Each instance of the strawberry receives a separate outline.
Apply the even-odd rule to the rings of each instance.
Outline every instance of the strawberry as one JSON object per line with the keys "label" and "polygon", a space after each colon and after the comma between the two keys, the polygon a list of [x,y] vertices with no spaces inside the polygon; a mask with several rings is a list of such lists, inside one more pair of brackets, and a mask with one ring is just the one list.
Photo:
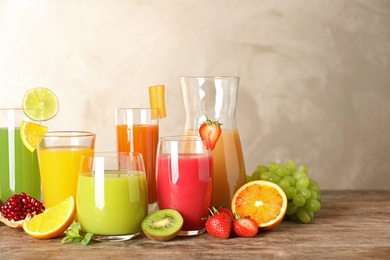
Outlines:
{"label": "strawberry", "polygon": [[206,121],[203,122],[199,129],[199,133],[201,138],[204,142],[206,147],[206,149],[210,150],[214,149],[217,142],[221,133],[221,128],[220,125],[222,124],[217,121],[213,121],[209,120],[206,116]]}
{"label": "strawberry", "polygon": [[258,232],[258,226],[256,222],[252,219],[248,217],[241,218],[239,217],[235,214],[235,218],[233,221],[232,228],[234,232],[237,236],[244,237],[251,237],[255,236]]}
{"label": "strawberry", "polygon": [[224,213],[220,213],[217,211],[211,211],[210,209],[211,214],[212,215],[207,218],[206,219],[206,224],[205,222],[206,231],[211,235],[218,238],[225,239],[229,238],[231,233],[232,224],[232,220],[230,216],[228,214]]}
{"label": "strawberry", "polygon": [[234,216],[231,210],[228,209],[223,207],[221,207],[216,210],[220,213],[226,213],[230,217],[232,221],[234,220]]}

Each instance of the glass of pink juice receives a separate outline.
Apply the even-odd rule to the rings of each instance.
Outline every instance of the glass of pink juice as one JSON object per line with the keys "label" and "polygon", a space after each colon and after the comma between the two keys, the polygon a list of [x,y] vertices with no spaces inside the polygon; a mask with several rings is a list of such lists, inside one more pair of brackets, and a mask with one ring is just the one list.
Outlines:
{"label": "glass of pink juice", "polygon": [[209,208],[211,207],[213,184],[213,164],[212,153],[204,147],[203,142],[198,136],[173,136],[169,137],[160,138],[157,153],[157,167],[156,165],[158,203],[159,209],[175,209],[182,215],[184,222],[180,236],[188,236],[202,234],[205,230],[205,221],[201,218],[206,218],[209,214]]}
{"label": "glass of pink juice", "polygon": [[148,212],[147,182],[144,167],[143,158],[141,153],[123,153],[113,152],[111,153],[96,153],[91,156],[83,156],[82,159],[78,181],[76,201],[77,207],[77,218],[83,231],[88,232],[93,234],[93,239],[100,241],[122,241],[131,239],[139,235],[141,231],[141,222]]}

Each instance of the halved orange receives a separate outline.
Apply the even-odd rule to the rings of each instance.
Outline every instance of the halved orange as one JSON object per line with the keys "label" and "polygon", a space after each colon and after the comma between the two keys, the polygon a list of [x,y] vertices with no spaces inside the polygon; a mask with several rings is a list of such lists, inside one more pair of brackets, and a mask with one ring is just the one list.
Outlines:
{"label": "halved orange", "polygon": [[[158,118],[162,118],[166,117],[165,98],[165,86],[163,85],[155,85],[157,86],[153,86],[149,87],[149,95],[150,107],[153,108],[158,109]],[[153,115],[153,118],[157,118],[157,115]]]}
{"label": "halved orange", "polygon": [[235,213],[240,217],[246,217],[248,216],[256,222],[260,230],[265,230],[274,227],[280,223],[285,215],[287,207],[287,198],[283,190],[276,184],[269,181],[261,180],[256,180],[247,183],[240,187],[235,193],[232,199],[231,206],[233,214]]}
{"label": "halved orange", "polygon": [[20,129],[20,136],[22,141],[26,148],[32,152],[36,149],[38,142],[38,135],[43,135],[47,132],[48,128],[45,126],[31,122],[23,121],[22,122]]}
{"label": "halved orange", "polygon": [[47,209],[42,213],[33,217],[28,221],[23,224],[23,228],[26,233],[34,238],[45,239],[56,237],[64,233],[67,228],[71,225],[74,220],[75,214],[75,201],[72,195],[66,199],[58,204],[51,207]]}

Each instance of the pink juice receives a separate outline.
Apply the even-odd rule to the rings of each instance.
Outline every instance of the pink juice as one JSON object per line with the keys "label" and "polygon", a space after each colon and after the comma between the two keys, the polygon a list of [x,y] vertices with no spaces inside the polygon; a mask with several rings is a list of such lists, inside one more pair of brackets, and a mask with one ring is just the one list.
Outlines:
{"label": "pink juice", "polygon": [[182,230],[187,231],[204,229],[204,221],[201,219],[208,216],[212,198],[212,174],[213,164],[212,155],[196,154],[180,154],[178,158],[172,158],[168,155],[159,156],[157,164],[157,188],[159,209],[175,209],[182,215],[184,222]]}

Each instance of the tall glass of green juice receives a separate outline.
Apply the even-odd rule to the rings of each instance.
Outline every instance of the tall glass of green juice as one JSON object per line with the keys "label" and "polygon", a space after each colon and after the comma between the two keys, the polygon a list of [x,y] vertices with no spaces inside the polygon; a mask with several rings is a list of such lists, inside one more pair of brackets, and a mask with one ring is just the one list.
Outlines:
{"label": "tall glass of green juice", "polygon": [[141,222],[148,212],[148,202],[147,183],[142,155],[141,153],[129,153],[113,152],[111,153],[95,153],[94,156],[83,156],[81,164],[76,197],[77,213],[77,218],[83,231],[94,234],[93,239],[98,241],[113,240],[127,240],[136,237],[141,231]]}
{"label": "tall glass of green juice", "polygon": [[23,192],[41,201],[41,189],[39,168],[36,151],[30,152],[23,144],[20,137],[20,127],[23,120],[27,120],[22,109],[0,109],[0,192],[0,199],[5,201],[14,194],[19,194]]}

